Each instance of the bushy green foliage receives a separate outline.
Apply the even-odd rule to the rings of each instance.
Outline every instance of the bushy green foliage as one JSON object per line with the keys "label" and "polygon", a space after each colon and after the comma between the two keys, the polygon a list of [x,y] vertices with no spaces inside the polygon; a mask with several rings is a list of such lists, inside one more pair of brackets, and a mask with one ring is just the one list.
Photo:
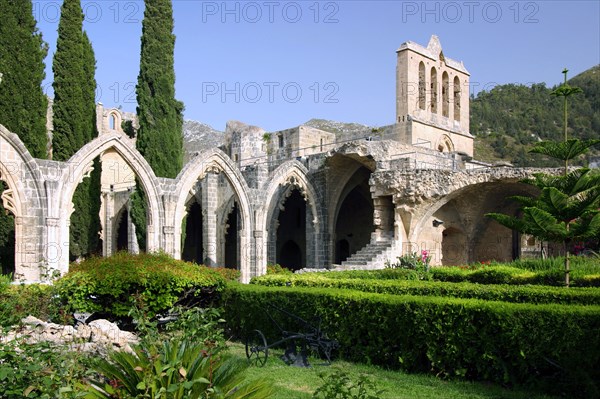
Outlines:
{"label": "bushy green foliage", "polygon": [[7,399],[35,398],[44,399],[66,399],[83,397],[82,380],[92,375],[90,367],[95,360],[87,355],[51,345],[50,343],[29,344],[19,341],[0,342],[0,397]]}
{"label": "bushy green foliage", "polygon": [[285,268],[278,264],[272,264],[274,265],[269,264],[271,265],[267,265],[267,275],[276,274],[282,274],[291,275],[294,273],[289,269]]}
{"label": "bushy green foliage", "polygon": [[56,300],[55,296],[56,292],[53,286],[36,284],[26,285],[16,285],[6,286],[0,283],[0,326],[8,327],[9,326],[19,324],[20,320],[29,315],[36,317],[43,320],[50,320],[54,322],[70,324],[70,317],[60,303]]}
{"label": "bushy green foliage", "polygon": [[134,255],[122,252],[107,258],[91,258],[80,263],[71,265],[69,273],[54,283],[62,300],[78,311],[108,313],[118,317],[127,316],[132,307],[141,306],[151,314],[163,312],[177,304],[187,304],[209,299],[210,295],[223,289],[226,281],[217,271],[190,263],[176,260],[165,254],[146,254]]}
{"label": "bushy green foliage", "polygon": [[173,17],[171,0],[146,0],[142,30],[140,69],[136,91],[138,107],[137,112],[140,127],[137,134],[137,147],[153,169],[157,176],[175,178],[181,169],[183,162],[183,138],[182,134],[183,116],[183,104],[175,99],[175,86],[174,53],[175,37],[173,33]]}
{"label": "bushy green foliage", "polygon": [[227,281],[239,281],[241,274],[239,270],[235,269],[222,267],[217,267],[219,268],[210,268],[213,270],[218,273]]}
{"label": "bushy green foliage", "polygon": [[478,299],[509,302],[542,304],[546,303],[592,305],[600,305],[600,288],[574,288],[570,290],[565,290],[560,287],[552,287],[528,285],[500,285],[478,284],[467,282],[454,283],[430,281],[358,279],[339,279],[328,278],[328,274],[322,273],[305,273],[301,275],[284,276],[280,275],[271,275],[253,279],[251,283],[265,286],[331,288],[349,289],[365,292],[382,293],[396,295],[434,296]]}
{"label": "bushy green foliage", "polygon": [[412,371],[429,372],[448,377],[459,376],[508,384],[545,384],[556,393],[564,393],[570,397],[591,397],[598,394],[600,375],[600,306],[552,305],[521,304],[452,298],[385,295],[346,290],[285,287],[276,288],[233,284],[227,287],[223,295],[226,319],[234,332],[241,335],[248,330],[259,329],[265,333],[268,342],[280,334],[265,314],[264,309],[267,303],[274,303],[306,319],[321,317],[322,328],[340,342],[340,355],[349,360],[373,363]]}
{"label": "bushy green foliage", "polygon": [[328,375],[322,374],[319,377],[323,380],[323,384],[314,392],[313,399],[379,399],[384,392],[383,390],[376,390],[375,384],[365,375],[360,375],[356,382],[352,381],[348,373],[342,370],[338,370]]}

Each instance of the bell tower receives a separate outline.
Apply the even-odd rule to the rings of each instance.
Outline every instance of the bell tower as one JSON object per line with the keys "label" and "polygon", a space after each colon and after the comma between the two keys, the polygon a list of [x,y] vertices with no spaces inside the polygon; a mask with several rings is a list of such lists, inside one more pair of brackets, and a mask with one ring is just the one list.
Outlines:
{"label": "bell tower", "polygon": [[402,44],[397,51],[396,92],[396,125],[397,139],[405,144],[422,145],[443,152],[457,152],[473,156],[473,138],[469,132],[469,73],[462,62],[456,61],[445,56],[438,36],[432,35],[427,47],[409,41]]}

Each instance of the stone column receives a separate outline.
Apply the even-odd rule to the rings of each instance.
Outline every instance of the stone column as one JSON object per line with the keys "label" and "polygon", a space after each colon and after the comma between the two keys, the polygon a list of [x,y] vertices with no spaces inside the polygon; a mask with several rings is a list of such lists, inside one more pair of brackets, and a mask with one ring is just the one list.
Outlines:
{"label": "stone column", "polygon": [[374,217],[373,222],[375,226],[375,232],[372,234],[376,241],[387,239],[392,239],[394,235],[394,205],[391,196],[385,196],[381,197],[373,197],[374,211]]}
{"label": "stone column", "polygon": [[168,254],[174,257],[176,256],[175,245],[175,228],[174,228],[176,200],[175,196],[172,194],[164,194],[162,197],[163,201],[164,213],[164,222],[162,230],[163,238],[163,250]]}
{"label": "stone column", "polygon": [[103,256],[106,257],[113,255],[113,244],[114,240],[113,227],[114,203],[114,194],[110,192],[102,192],[103,205],[102,209],[103,213],[102,217],[104,226],[103,227]]}
{"label": "stone column", "polygon": [[218,266],[217,251],[217,220],[218,190],[218,176],[212,172],[207,172],[203,182],[202,193],[203,232],[204,260],[205,265],[210,266]]}

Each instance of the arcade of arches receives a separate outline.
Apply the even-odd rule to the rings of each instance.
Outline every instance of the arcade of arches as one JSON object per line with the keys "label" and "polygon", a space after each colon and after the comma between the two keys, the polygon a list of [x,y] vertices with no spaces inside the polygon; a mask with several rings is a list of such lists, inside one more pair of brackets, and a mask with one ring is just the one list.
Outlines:
{"label": "arcade of arches", "polygon": [[[517,181],[535,172],[509,168],[493,168],[480,171],[421,171],[401,169],[387,155],[388,141],[363,141],[336,147],[310,157],[239,167],[225,150],[215,149],[197,154],[175,179],[158,178],[137,151],[132,140],[119,133],[104,134],[85,146],[68,162],[45,161],[32,158],[16,136],[0,127],[0,178],[3,182],[2,202],[14,222],[14,243],[2,243],[2,258],[12,257],[2,272],[14,272],[18,278],[28,281],[41,281],[49,268],[63,273],[68,270],[69,217],[73,209],[71,198],[80,181],[89,174],[93,159],[99,155],[103,161],[102,207],[101,211],[103,254],[108,255],[118,250],[138,251],[135,226],[131,221],[129,197],[137,184],[144,190],[147,206],[146,246],[148,251],[162,250],[177,258],[240,270],[243,282],[266,272],[266,263],[278,263],[291,269],[342,266],[362,249],[385,240],[390,258],[414,249],[414,244],[432,251],[436,264],[452,264],[491,259],[506,260],[518,255],[521,244],[518,236],[482,216],[489,211],[514,212],[516,207],[503,199],[508,195],[523,194],[528,189]],[[110,180],[103,171],[125,170],[120,180]],[[435,227],[435,219],[444,223]]]}

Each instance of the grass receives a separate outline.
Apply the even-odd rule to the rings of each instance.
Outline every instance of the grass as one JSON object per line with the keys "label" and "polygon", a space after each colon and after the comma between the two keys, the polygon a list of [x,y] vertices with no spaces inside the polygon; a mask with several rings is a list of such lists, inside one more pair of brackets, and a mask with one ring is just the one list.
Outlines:
{"label": "grass", "polygon": [[[286,365],[279,357],[284,351],[275,349],[269,351],[269,357],[264,367],[251,366],[248,370],[248,377],[252,379],[266,376],[275,384],[276,392],[272,399],[311,399],[313,393],[323,382],[320,375],[328,375],[334,371],[341,370],[348,373],[352,380],[356,381],[360,375],[367,375],[370,380],[374,382],[377,389],[386,391],[379,399],[552,399],[556,397],[519,390],[511,390],[492,384],[462,381],[444,380],[432,376],[415,374],[407,374],[400,371],[392,371],[369,365],[356,364],[338,360],[333,362],[331,366],[321,366],[321,359],[310,359],[310,363],[315,366],[310,368],[299,368]],[[245,359],[244,345],[238,343],[231,343],[229,347],[232,354],[237,357]]]}

